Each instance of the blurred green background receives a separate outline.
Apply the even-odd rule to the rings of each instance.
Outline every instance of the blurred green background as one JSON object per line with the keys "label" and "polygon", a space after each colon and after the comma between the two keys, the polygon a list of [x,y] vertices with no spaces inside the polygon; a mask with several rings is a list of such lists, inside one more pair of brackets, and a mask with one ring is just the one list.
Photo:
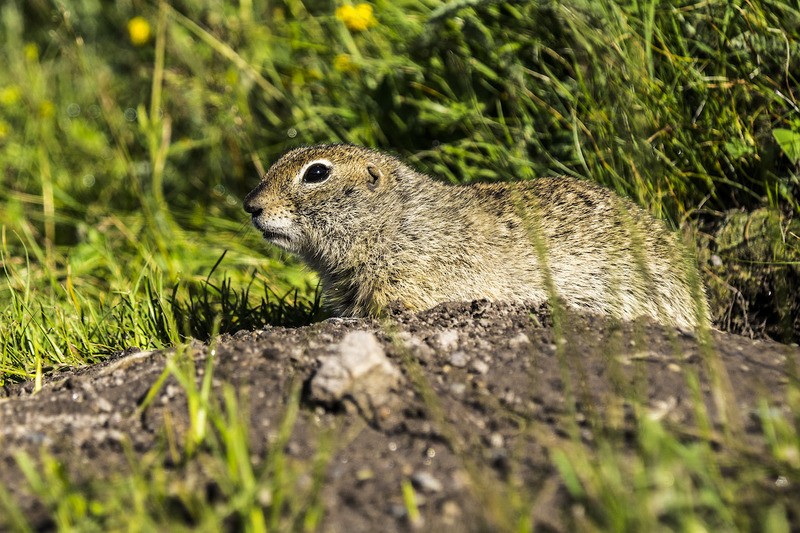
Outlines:
{"label": "blurred green background", "polygon": [[344,141],[392,150],[425,171],[452,182],[520,179],[562,173],[601,182],[694,234],[718,320],[730,330],[798,338],[797,274],[800,176],[800,109],[798,103],[800,13],[796,2],[711,0],[703,2],[610,1],[381,1],[351,4],[325,1],[194,1],[6,0],[0,8],[0,254],[5,279],[0,286],[0,382],[27,378],[59,365],[86,363],[128,346],[159,347],[181,339],[265,324],[303,324],[319,316],[315,277],[291,259],[264,245],[241,209],[241,199],[278,154],[298,144]]}

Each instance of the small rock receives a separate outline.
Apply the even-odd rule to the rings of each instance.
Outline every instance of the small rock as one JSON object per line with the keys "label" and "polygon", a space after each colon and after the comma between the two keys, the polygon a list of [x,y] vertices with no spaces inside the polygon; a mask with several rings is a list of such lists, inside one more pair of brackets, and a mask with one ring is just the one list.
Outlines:
{"label": "small rock", "polygon": [[360,468],[356,473],[356,480],[360,482],[367,481],[373,479],[375,475],[374,471],[369,468]]}
{"label": "small rock", "polygon": [[509,389],[500,396],[501,401],[505,403],[506,405],[510,406],[514,404],[520,402],[513,390]]}
{"label": "small rock", "polygon": [[272,503],[273,499],[272,491],[268,488],[264,487],[259,490],[257,494],[257,499],[260,505],[267,507]]}
{"label": "small rock", "polygon": [[529,346],[531,342],[529,338],[526,334],[521,332],[514,337],[508,340],[508,344],[509,348],[513,350],[517,350],[521,348]]}
{"label": "small rock", "polygon": [[462,351],[456,351],[450,356],[448,361],[450,365],[457,368],[461,368],[465,367],[468,363],[468,357],[466,353]]}
{"label": "small rock", "polygon": [[361,319],[353,317],[330,317],[324,321],[332,324],[343,325],[347,325],[354,324],[358,323]]}
{"label": "small rock", "polygon": [[492,448],[502,448],[504,445],[504,439],[501,433],[493,432],[489,437],[489,443]]}
{"label": "small rock", "polygon": [[461,382],[457,382],[450,385],[450,391],[453,395],[457,396],[461,396],[465,393],[466,389],[466,384]]}
{"label": "small rock", "polygon": [[501,350],[501,351],[494,353],[495,359],[499,359],[504,361],[509,362],[513,361],[517,359],[518,355],[515,351],[509,350]]}
{"label": "small rock", "polygon": [[295,346],[289,349],[289,358],[293,361],[298,362],[302,360],[304,353],[303,348],[299,346]]}
{"label": "small rock", "polygon": [[[239,330],[232,335],[232,338],[236,340],[242,340],[248,338],[250,335],[250,331],[249,331],[245,329],[241,329],[243,330]],[[271,326],[267,326],[265,327],[269,327]]]}
{"label": "small rock", "polygon": [[49,442],[52,440],[44,433],[36,431],[33,431],[26,434],[25,438],[30,442],[37,445],[41,445]]}
{"label": "small rock", "polygon": [[447,500],[442,506],[441,510],[443,522],[447,525],[451,526],[457,524],[461,521],[461,516],[462,512],[458,504],[451,500]]}
{"label": "small rock", "polygon": [[671,396],[664,400],[655,400],[651,402],[651,406],[647,410],[647,414],[650,419],[658,421],[662,419],[673,411],[677,406],[677,399],[675,396]]}
{"label": "small rock", "polygon": [[414,487],[424,492],[433,493],[437,493],[443,491],[443,486],[441,482],[430,473],[426,471],[416,471],[411,477],[411,481]]}
{"label": "small rock", "polygon": [[415,357],[419,360],[425,362],[429,361],[434,352],[432,348],[419,337],[416,336],[409,332],[403,331],[398,334],[398,338],[403,342],[403,344],[411,353]]}
{"label": "small rock", "polygon": [[476,360],[471,363],[470,367],[470,371],[482,375],[487,373],[489,369],[489,365],[485,362],[480,360]]}
{"label": "small rock", "polygon": [[311,399],[323,403],[335,403],[346,398],[354,403],[363,413],[372,419],[376,418],[379,408],[387,403],[391,398],[391,389],[397,387],[402,378],[401,372],[389,361],[381,345],[373,333],[365,331],[354,331],[347,334],[335,348],[335,353],[324,359],[310,383]]}
{"label": "small rock", "polygon": [[405,518],[407,514],[407,511],[405,506],[399,503],[394,503],[389,506],[389,512],[394,518],[399,519]]}
{"label": "small rock", "polygon": [[300,444],[294,441],[289,441],[286,445],[284,449],[285,453],[292,456],[299,456],[301,453],[302,448],[301,448]]}
{"label": "small rock", "polygon": [[113,410],[113,406],[110,401],[103,397],[97,397],[96,404],[99,410],[103,412],[109,412]]}
{"label": "small rock", "polygon": [[126,434],[120,431],[113,429],[109,429],[107,434],[109,440],[114,442],[121,443],[125,442],[127,438]]}
{"label": "small rock", "polygon": [[490,353],[494,351],[495,347],[491,343],[484,339],[480,338],[481,339],[477,339],[475,347],[477,351],[485,352]]}
{"label": "small rock", "polygon": [[454,349],[458,346],[459,335],[457,331],[450,329],[438,332],[434,337],[434,342],[440,349],[448,351]]}

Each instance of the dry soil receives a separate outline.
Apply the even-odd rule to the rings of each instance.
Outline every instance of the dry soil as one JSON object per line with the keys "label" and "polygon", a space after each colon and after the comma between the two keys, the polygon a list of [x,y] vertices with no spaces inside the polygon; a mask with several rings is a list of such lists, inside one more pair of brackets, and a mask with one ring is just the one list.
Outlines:
{"label": "dry soil", "polygon": [[[704,433],[698,425],[690,375],[699,377],[700,392],[712,421],[711,436],[724,427],[733,428],[743,444],[763,451],[762,431],[755,413],[761,398],[790,415],[786,402],[788,387],[797,388],[800,348],[713,331],[706,350],[695,335],[649,324],[622,324],[591,315],[571,315],[557,331],[548,310],[475,302],[443,305],[417,315],[398,310],[382,321],[332,319],[296,329],[274,327],[222,336],[215,343],[212,357],[208,346],[195,342],[188,351],[194,359],[199,384],[208,356],[213,358],[213,389],[219,399],[222,385],[233,383],[249,414],[251,449],[255,463],[262,461],[277,433],[293,383],[303,385],[300,415],[284,452],[298,461],[313,458],[320,440],[335,434],[333,455],[325,470],[323,530],[330,531],[406,530],[410,524],[400,490],[404,481],[413,483],[424,529],[481,530],[495,526],[492,508],[503,508],[503,487],[515,487],[532,497],[531,516],[540,529],[568,530],[570,498],[554,468],[551,453],[577,439],[591,445],[600,432],[623,443],[631,439],[633,411],[641,408],[689,441]],[[164,369],[170,352],[141,352],[133,348],[99,365],[56,372],[46,376],[42,390],[33,395],[33,382],[0,388],[0,480],[37,528],[52,528],[51,518],[24,487],[13,454],[22,449],[37,457],[42,447],[59,458],[75,483],[130,470],[132,460],[165,443],[165,418],[179,447],[189,425],[185,393],[172,376],[162,385],[154,401],[142,410],[141,403]],[[343,375],[337,392],[321,393],[315,379],[321,366],[334,357],[342,360],[327,371]],[[385,364],[356,371],[346,365],[359,359],[362,348]],[[215,479],[201,471],[190,475],[213,499]],[[375,339],[379,342],[370,348],[341,342],[351,332],[365,332],[349,339]],[[183,466],[165,464],[179,476],[190,476]]]}

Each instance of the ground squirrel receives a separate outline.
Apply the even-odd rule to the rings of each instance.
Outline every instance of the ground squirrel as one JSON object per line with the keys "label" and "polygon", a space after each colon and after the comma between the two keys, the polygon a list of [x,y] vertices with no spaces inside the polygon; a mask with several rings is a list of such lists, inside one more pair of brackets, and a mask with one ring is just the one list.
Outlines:
{"label": "ground squirrel", "polygon": [[320,145],[292,149],[271,166],[259,185],[245,197],[244,207],[266,240],[298,255],[320,274],[327,304],[341,315],[364,316],[378,312],[396,300],[413,310],[428,309],[441,302],[484,299],[539,304],[555,294],[567,306],[630,320],[644,315],[666,324],[692,329],[706,312],[704,296],[696,281],[695,266],[680,253],[678,239],[665,225],[628,200],[590,182],[564,177],[549,177],[520,182],[449,186],[416,171],[391,155],[354,145]]}

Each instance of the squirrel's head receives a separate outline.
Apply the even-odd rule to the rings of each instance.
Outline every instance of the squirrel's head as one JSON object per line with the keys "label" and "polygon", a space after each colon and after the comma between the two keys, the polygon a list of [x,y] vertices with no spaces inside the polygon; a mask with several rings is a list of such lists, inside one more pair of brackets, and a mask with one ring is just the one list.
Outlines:
{"label": "squirrel's head", "polygon": [[263,234],[265,239],[291,252],[302,254],[308,258],[318,255],[325,246],[345,245],[342,239],[358,230],[375,211],[375,207],[384,203],[383,199],[394,183],[402,179],[401,163],[393,157],[362,147],[350,145],[318,145],[293,149],[283,155],[269,169],[259,185],[248,194],[244,202],[244,210],[251,214],[253,223]]}

